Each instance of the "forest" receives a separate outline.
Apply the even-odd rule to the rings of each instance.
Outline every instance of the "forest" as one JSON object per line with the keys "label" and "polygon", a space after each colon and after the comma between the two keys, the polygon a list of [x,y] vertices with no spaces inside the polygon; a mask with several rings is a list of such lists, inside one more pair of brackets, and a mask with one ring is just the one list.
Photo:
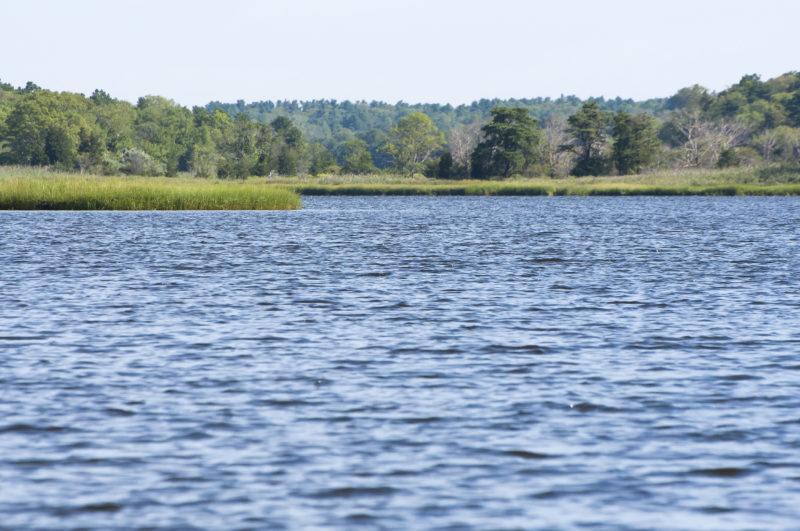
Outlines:
{"label": "forest", "polygon": [[189,109],[161,96],[143,96],[134,104],[114,98],[100,88],[89,95],[46,90],[29,81],[23,88],[0,82],[0,165],[44,166],[61,170],[108,175],[174,176],[180,173],[197,177],[231,179],[252,176],[275,176],[388,173],[413,176],[420,174],[441,179],[626,175],[662,169],[761,167],[797,172],[800,167],[800,73],[792,72],[764,81],[756,74],[746,75],[724,91],[712,92],[698,85],[684,88],[669,97],[642,101],[596,98],[582,100],[576,97],[482,100],[466,105],[415,104],[333,100],[219,103]]}

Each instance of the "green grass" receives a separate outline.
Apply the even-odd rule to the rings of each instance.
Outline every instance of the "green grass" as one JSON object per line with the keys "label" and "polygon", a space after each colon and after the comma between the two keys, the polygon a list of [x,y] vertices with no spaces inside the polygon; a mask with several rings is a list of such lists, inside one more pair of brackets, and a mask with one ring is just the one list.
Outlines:
{"label": "green grass", "polygon": [[301,208],[300,197],[294,191],[252,180],[243,182],[207,180],[184,178],[152,178],[136,177],[122,178],[43,173],[39,174],[35,171],[15,171],[6,169],[0,172],[0,209],[5,210],[283,210]]}
{"label": "green grass", "polygon": [[473,180],[453,181],[403,177],[387,175],[349,176],[327,176],[315,178],[285,178],[274,182],[303,195],[456,195],[479,196],[510,195],[520,196],[547,195],[573,195],[577,196],[696,195],[717,196],[740,195],[800,195],[800,172],[781,172],[753,169],[668,171],[628,176],[593,177],[558,179],[541,178],[499,181],[479,181]]}
{"label": "green grass", "polygon": [[500,181],[453,181],[391,175],[354,175],[272,179],[252,178],[245,181],[227,181],[196,179],[188,177],[167,178],[86,176],[24,167],[0,167],[0,210],[253,210],[296,209],[301,207],[300,195],[389,195],[542,196],[568,195],[579,196],[695,195],[718,196],[751,195],[800,195],[800,172],[778,168],[717,170],[669,171],[629,176],[593,177],[558,179],[541,178]]}

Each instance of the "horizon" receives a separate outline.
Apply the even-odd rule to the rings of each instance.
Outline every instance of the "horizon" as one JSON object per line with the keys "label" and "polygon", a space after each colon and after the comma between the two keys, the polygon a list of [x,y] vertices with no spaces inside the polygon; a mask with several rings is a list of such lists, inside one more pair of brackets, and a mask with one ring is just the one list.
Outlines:
{"label": "horizon", "polygon": [[189,108],[214,102],[309,101],[317,100],[399,102],[414,104],[467,105],[482,99],[530,99],[574,95],[580,99],[599,98],[641,101],[667,97],[695,83],[717,93],[738,82],[742,75],[757,73],[765,80],[798,69],[793,22],[800,18],[800,3],[783,0],[763,0],[754,12],[745,1],[711,2],[676,0],[668,6],[643,4],[630,0],[611,0],[601,5],[585,0],[565,6],[515,0],[496,0],[489,8],[477,0],[426,2],[422,0],[392,1],[343,0],[334,4],[320,0],[300,0],[291,4],[229,0],[223,8],[208,0],[164,2],[120,0],[111,7],[98,0],[78,0],[69,3],[41,0],[5,6],[7,41],[17,44],[0,67],[4,81],[18,87],[30,81],[50,90],[90,94],[95,88],[132,103],[144,95],[161,95]]}
{"label": "horizon", "polygon": [[[556,102],[574,97],[582,101],[631,101],[637,103],[655,100],[666,100],[673,96],[677,91],[667,95],[649,97],[642,99],[619,96],[607,96],[603,95],[582,97],[575,94],[561,94],[555,97],[551,96],[497,97],[484,97],[470,101],[457,103],[449,102],[420,101],[410,102],[402,99],[394,102],[376,99],[342,99],[327,97],[308,99],[289,98],[283,99],[265,99],[245,100],[241,98],[233,100],[212,99],[202,105],[187,105],[166,94],[153,93],[149,94],[142,94],[132,99],[121,98],[102,87],[97,87],[89,91],[81,91],[63,90],[52,87],[44,86],[35,80],[27,80],[21,83],[14,83],[0,76],[0,82],[9,84],[18,90],[23,89],[27,83],[33,83],[42,89],[57,92],[64,92],[78,94],[88,97],[96,90],[102,90],[115,99],[128,102],[135,105],[139,98],[150,96],[163,97],[189,109],[194,106],[205,107],[216,103],[225,105],[236,104],[241,100],[246,105],[261,103],[308,103],[316,101],[324,101],[342,103],[347,102],[355,104],[376,104],[394,105],[405,104],[410,106],[427,105],[451,106],[455,108],[463,106],[470,106],[481,101],[512,101],[539,100]],[[718,90],[712,89],[701,83],[694,83],[678,88],[680,89],[697,85],[708,90],[709,94],[719,94],[739,82],[744,75],[758,75],[763,82],[783,75],[796,73],[798,70],[790,70],[771,76],[764,76],[757,72],[744,73],[733,82]]]}

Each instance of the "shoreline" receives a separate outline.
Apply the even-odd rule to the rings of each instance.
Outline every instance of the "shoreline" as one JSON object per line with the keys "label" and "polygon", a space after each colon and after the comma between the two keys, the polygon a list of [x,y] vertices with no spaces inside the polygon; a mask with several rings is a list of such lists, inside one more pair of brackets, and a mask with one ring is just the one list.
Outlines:
{"label": "shoreline", "polygon": [[199,179],[186,175],[172,178],[131,176],[112,177],[55,172],[36,168],[0,167],[0,210],[292,210],[302,208],[302,196],[752,196],[800,196],[800,171],[786,170],[771,174],[764,169],[708,170],[669,172],[622,176],[553,179],[545,178],[502,180],[475,180],[449,181],[415,177],[403,177],[383,174],[367,175],[333,175],[317,177],[268,178],[261,177],[238,180]]}
{"label": "shoreline", "polygon": [[509,183],[502,183],[495,185],[318,185],[308,184],[287,186],[287,188],[301,195],[310,196],[796,196],[800,195],[800,184],[772,185],[727,185],[691,187],[639,186],[609,185],[587,186],[532,185]]}
{"label": "shoreline", "polygon": [[103,210],[116,211],[175,210],[294,210],[302,208],[302,200],[298,194],[283,187],[245,181],[220,181],[174,178],[128,177],[123,178],[62,174],[38,176],[0,174],[0,210],[69,210],[92,211]]}
{"label": "shoreline", "polygon": [[506,180],[445,180],[420,177],[402,177],[390,175],[332,175],[316,177],[279,178],[271,181],[303,195],[402,195],[445,196],[452,195],[475,196],[701,196],[768,196],[800,195],[800,169],[779,167],[762,167],[707,170],[658,171],[649,173],[616,176],[551,178],[514,178]]}

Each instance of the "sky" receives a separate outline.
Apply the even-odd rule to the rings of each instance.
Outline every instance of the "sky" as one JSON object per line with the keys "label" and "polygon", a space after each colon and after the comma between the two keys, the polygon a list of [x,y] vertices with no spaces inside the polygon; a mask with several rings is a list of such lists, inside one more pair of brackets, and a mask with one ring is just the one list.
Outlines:
{"label": "sky", "polygon": [[3,44],[0,54],[0,80],[19,87],[31,80],[46,89],[91,94],[97,87],[118,98],[134,102],[142,95],[162,95],[189,107],[215,101],[305,100],[322,99],[461,104],[484,98],[510,98],[574,96],[641,99],[670,96],[682,87],[698,84],[718,92],[737,82],[745,74],[760,74],[764,80],[800,68],[800,38],[796,32],[800,13],[799,0],[675,0],[656,2],[645,0],[579,0],[561,1],[485,0],[283,0],[279,1],[137,0],[0,0]]}

